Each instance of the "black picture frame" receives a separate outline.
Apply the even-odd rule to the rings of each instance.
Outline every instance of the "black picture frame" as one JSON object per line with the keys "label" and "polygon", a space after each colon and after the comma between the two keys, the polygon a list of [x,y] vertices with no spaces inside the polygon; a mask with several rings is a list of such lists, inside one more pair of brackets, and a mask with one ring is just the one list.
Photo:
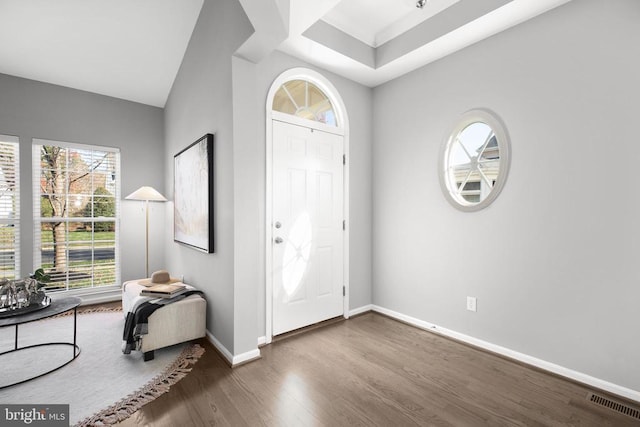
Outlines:
{"label": "black picture frame", "polygon": [[194,142],[174,156],[174,241],[206,253],[214,253],[214,134],[208,133]]}

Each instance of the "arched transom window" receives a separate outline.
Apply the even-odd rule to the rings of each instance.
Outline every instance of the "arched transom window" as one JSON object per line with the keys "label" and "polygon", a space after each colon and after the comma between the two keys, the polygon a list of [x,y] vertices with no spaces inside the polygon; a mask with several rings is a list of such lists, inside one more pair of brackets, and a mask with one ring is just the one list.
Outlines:
{"label": "arched transom window", "polygon": [[335,112],[330,100],[322,90],[312,83],[304,80],[292,80],[283,84],[276,93],[273,101],[272,110],[314,121],[320,122],[330,126],[338,126]]}

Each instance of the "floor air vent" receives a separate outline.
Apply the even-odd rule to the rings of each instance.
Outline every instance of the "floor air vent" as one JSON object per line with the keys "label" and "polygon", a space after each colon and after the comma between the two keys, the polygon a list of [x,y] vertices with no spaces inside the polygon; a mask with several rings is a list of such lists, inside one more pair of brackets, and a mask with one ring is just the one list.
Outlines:
{"label": "floor air vent", "polygon": [[633,418],[640,421],[640,410],[631,406],[627,404],[621,403],[599,395],[592,393],[588,393],[587,398],[589,401],[596,404],[610,409]]}

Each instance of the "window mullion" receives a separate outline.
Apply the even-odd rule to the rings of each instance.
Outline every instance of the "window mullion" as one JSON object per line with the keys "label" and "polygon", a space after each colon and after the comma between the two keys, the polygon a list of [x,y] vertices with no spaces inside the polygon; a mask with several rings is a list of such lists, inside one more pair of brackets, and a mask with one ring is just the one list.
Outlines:
{"label": "window mullion", "polygon": [[296,110],[296,111],[300,109],[300,106],[298,105],[293,97],[287,88],[283,85],[282,87],[285,92],[293,104]]}
{"label": "window mullion", "polygon": [[467,183],[473,171],[474,170],[470,169],[466,176],[465,180],[462,183],[458,189],[458,195],[461,195],[463,190]]}

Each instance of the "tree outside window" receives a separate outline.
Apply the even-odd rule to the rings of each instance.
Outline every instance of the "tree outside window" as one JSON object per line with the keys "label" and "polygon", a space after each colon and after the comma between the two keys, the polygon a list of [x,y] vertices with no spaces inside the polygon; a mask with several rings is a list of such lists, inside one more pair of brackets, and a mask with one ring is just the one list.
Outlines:
{"label": "tree outside window", "polygon": [[114,152],[44,144],[38,145],[40,165],[39,177],[40,193],[38,200],[39,214],[40,261],[45,269],[53,275],[52,287],[59,287],[64,284],[63,288],[94,286],[116,283],[116,238],[118,153]]}

